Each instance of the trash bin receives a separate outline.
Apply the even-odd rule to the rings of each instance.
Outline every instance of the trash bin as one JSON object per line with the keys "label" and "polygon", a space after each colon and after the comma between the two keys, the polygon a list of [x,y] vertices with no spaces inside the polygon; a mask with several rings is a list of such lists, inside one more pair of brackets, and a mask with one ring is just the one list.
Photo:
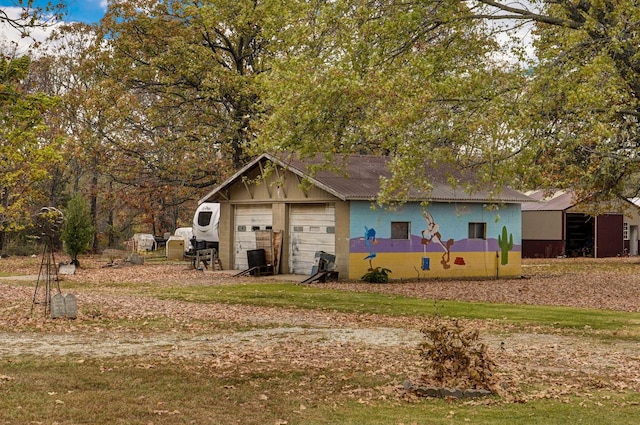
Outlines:
{"label": "trash bin", "polygon": [[266,266],[266,255],[264,249],[257,249],[253,250],[248,250],[247,252],[248,268],[251,269],[255,267],[262,267]]}

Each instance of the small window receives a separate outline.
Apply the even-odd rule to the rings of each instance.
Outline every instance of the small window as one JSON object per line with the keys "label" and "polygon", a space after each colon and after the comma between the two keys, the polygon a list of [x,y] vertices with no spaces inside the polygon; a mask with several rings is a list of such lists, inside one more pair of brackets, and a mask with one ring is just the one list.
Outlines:
{"label": "small window", "polygon": [[409,231],[410,229],[409,222],[391,222],[391,239],[409,240]]}
{"label": "small window", "polygon": [[210,224],[212,216],[212,212],[210,211],[202,211],[198,213],[197,222],[198,226],[207,226]]}
{"label": "small window", "polygon": [[469,239],[486,239],[486,223],[469,223]]}

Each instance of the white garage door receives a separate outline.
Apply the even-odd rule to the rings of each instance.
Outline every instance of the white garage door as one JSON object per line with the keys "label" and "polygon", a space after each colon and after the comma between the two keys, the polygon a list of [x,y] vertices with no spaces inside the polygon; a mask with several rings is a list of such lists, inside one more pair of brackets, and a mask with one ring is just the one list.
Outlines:
{"label": "white garage door", "polygon": [[305,204],[301,205],[292,205],[290,209],[290,249],[289,264],[290,272],[296,274],[310,274],[315,263],[315,253],[320,250],[335,255],[335,206],[331,204]]}
{"label": "white garage door", "polygon": [[248,269],[247,251],[256,249],[256,243],[255,230],[266,230],[272,228],[272,209],[271,205],[237,205],[235,209],[234,249],[234,268],[237,270],[244,270]]}

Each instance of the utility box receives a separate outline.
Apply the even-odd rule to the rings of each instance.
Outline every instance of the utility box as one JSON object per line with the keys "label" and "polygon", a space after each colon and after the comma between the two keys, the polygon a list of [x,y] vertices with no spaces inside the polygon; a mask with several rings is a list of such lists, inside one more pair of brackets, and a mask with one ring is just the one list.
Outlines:
{"label": "utility box", "polygon": [[335,269],[335,264],[336,256],[332,254],[327,253],[323,251],[316,251],[314,259],[314,264],[312,268],[311,274],[313,275],[319,272],[328,271]]}
{"label": "utility box", "polygon": [[168,260],[183,260],[185,249],[184,251],[185,242],[183,236],[169,236],[168,242],[167,240],[166,245],[166,256]]}

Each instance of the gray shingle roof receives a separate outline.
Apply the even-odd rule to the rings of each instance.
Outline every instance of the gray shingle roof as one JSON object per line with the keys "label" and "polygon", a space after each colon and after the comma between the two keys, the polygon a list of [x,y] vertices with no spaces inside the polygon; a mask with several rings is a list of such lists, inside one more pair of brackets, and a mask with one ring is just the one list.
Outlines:
{"label": "gray shingle roof", "polygon": [[543,190],[537,190],[526,193],[529,196],[537,202],[532,202],[522,206],[522,211],[563,211],[573,207],[576,203],[573,198],[573,194],[571,192],[557,191],[551,194],[550,194]]}
{"label": "gray shingle roof", "polygon": [[[389,168],[391,157],[361,155],[337,156],[334,162],[336,168],[344,173],[323,169],[315,169],[322,164],[323,159],[320,155],[310,159],[302,159],[292,155],[279,155],[263,154],[249,163],[221,185],[202,198],[200,202],[213,200],[219,192],[235,182],[239,178],[250,170],[259,166],[260,161],[270,161],[308,180],[316,186],[332,194],[342,200],[375,200],[380,190],[380,177],[391,178],[391,172]],[[532,202],[531,198],[520,192],[504,187],[498,195],[491,194],[488,190],[482,190],[469,193],[463,189],[464,184],[454,188],[447,181],[448,174],[442,169],[425,168],[425,172],[432,183],[433,189],[427,193],[416,190],[410,191],[410,197],[415,200],[421,200],[447,202],[502,202],[513,203]],[[461,178],[460,182],[469,182],[471,177]]]}

